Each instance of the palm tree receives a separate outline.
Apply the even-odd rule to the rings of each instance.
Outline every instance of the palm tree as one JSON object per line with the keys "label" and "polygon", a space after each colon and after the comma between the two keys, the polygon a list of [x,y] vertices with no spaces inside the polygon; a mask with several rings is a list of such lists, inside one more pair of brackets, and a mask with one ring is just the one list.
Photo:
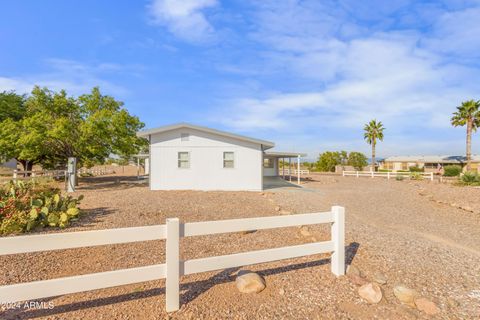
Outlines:
{"label": "palm tree", "polygon": [[383,136],[383,134],[384,128],[381,122],[378,122],[374,119],[369,122],[369,123],[365,125],[364,129],[365,133],[364,134],[364,138],[372,147],[372,163],[373,171],[376,171],[375,160],[375,150],[377,139],[381,141],[383,141],[384,134]]}
{"label": "palm tree", "polygon": [[480,125],[480,101],[471,100],[462,102],[461,106],[457,107],[457,111],[452,114],[451,123],[454,127],[467,125],[466,148],[466,170],[469,171],[471,166],[471,140],[472,132],[475,132]]}

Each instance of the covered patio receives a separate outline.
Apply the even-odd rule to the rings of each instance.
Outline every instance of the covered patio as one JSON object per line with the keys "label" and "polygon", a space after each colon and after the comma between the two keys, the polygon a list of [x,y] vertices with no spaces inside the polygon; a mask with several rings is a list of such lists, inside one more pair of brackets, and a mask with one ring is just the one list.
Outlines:
{"label": "covered patio", "polygon": [[[296,176],[297,184],[300,185],[302,171],[300,167],[301,158],[307,155],[303,153],[289,152],[265,151],[263,155],[263,177],[280,177],[291,182]],[[285,167],[288,160],[288,169]]]}

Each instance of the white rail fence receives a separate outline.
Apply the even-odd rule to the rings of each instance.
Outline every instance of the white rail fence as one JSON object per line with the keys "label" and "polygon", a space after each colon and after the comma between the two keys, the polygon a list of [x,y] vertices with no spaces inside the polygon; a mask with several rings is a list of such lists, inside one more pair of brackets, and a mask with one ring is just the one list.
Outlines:
{"label": "white rail fence", "polygon": [[[180,276],[185,275],[262,263],[304,256],[331,252],[331,272],[338,276],[345,274],[344,224],[345,218],[345,211],[343,207],[333,206],[329,212],[228,220],[186,223],[180,223],[178,218],[167,219],[164,225],[77,232],[8,237],[0,239],[0,255],[13,254],[115,244],[166,239],[166,263],[126,269],[61,278],[0,286],[0,303],[10,303],[112,287],[166,278],[166,312],[179,310]],[[255,230],[318,224],[331,223],[331,240],[292,246],[181,261],[179,248],[180,238],[186,237]]]}
{"label": "white rail fence", "polygon": [[432,181],[434,180],[434,173],[432,172],[426,172],[428,173],[420,172],[385,172],[363,171],[343,171],[341,176],[354,176],[358,178],[359,177],[369,177],[373,178],[376,177],[383,177],[388,179],[395,178],[398,176],[406,177],[410,177],[410,178],[415,175],[419,175]]}
{"label": "white rail fence", "polygon": [[112,169],[102,168],[91,168],[89,169],[85,168],[81,168],[77,170],[78,175],[79,174],[90,174],[93,176],[99,176],[111,174],[115,173],[116,172]]}
{"label": "white rail fence", "polygon": [[[295,175],[299,172],[302,175],[309,175],[310,173],[310,171],[305,169],[298,170],[296,169],[291,169],[293,170],[288,169],[284,169],[285,174],[290,175],[290,174]],[[283,168],[280,168],[280,172],[283,172],[282,169]]]}
{"label": "white rail fence", "polygon": [[21,179],[25,179],[39,177],[52,177],[56,178],[65,177],[67,171],[63,170],[36,170],[26,171],[18,170],[14,170],[13,173],[13,180]]}

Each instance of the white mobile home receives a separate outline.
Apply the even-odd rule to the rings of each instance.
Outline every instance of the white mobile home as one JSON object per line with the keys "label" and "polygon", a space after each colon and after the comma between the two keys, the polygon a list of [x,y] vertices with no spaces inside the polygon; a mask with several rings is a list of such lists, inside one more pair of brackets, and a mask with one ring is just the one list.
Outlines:
{"label": "white mobile home", "polygon": [[265,151],[274,147],[274,143],[205,127],[182,123],[139,132],[138,136],[147,138],[150,144],[148,168],[150,187],[153,190],[262,190],[264,176],[279,176],[279,158],[295,158],[299,159],[302,154],[290,153],[269,153]]}

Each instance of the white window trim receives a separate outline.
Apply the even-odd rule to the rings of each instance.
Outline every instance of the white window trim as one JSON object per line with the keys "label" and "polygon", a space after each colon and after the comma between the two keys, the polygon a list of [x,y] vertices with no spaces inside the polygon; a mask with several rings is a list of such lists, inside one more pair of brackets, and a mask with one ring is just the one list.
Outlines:
{"label": "white window trim", "polygon": [[[222,154],[222,163],[223,169],[235,169],[236,156],[234,151],[224,151]],[[226,160],[225,158],[225,154],[228,153],[232,153],[233,155],[233,160]],[[225,161],[233,161],[233,166],[231,167],[226,167],[225,165]]]}
{"label": "white window trim", "polygon": [[[191,167],[191,161],[190,152],[186,151],[178,151],[177,154],[177,169],[182,169],[182,170],[186,169],[190,169]],[[180,153],[187,153],[188,159],[186,160],[181,160],[180,157]],[[180,164],[181,161],[188,161],[188,167],[181,167]]]}

